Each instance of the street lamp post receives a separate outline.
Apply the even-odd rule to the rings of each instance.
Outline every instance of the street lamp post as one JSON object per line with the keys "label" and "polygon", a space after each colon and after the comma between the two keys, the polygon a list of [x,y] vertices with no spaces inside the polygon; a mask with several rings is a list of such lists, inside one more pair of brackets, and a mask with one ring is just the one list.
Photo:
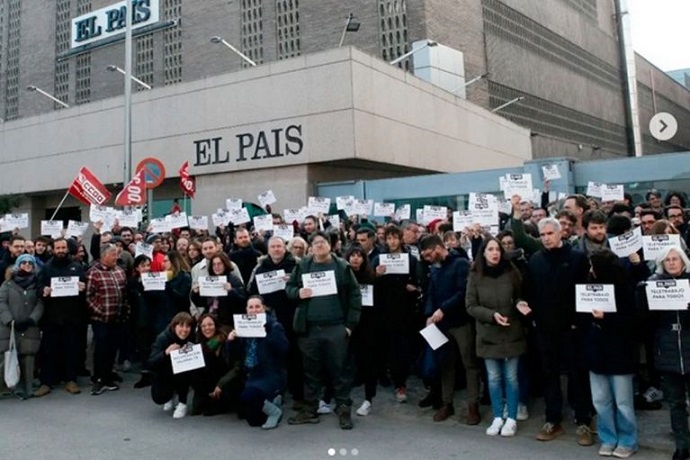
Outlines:
{"label": "street lamp post", "polygon": [[66,103],[57,98],[45,91],[33,85],[29,85],[26,89],[29,91],[36,92],[50,99],[54,102],[59,104],[65,108],[70,108],[70,106]]}
{"label": "street lamp post", "polygon": [[439,44],[435,41],[431,40],[427,40],[427,42],[423,45],[408,52],[389,62],[390,65],[395,65],[411,56],[416,53],[428,47],[433,47]]}
{"label": "street lamp post", "polygon": [[347,32],[356,32],[360,29],[361,24],[357,18],[355,17],[353,13],[349,14],[342,32],[338,47],[342,47],[344,42],[345,37]]}
{"label": "street lamp post", "polygon": [[499,111],[509,106],[519,102],[525,99],[524,95],[519,97],[515,98],[491,110],[492,114]]}
{"label": "street lamp post", "polygon": [[[131,76],[131,79],[137,83],[141,86],[148,90],[152,90],[152,86],[151,86],[138,78],[134,76]],[[122,73],[120,74],[125,75],[126,75],[126,71],[114,65],[109,65],[105,68],[109,71]]]}
{"label": "street lamp post", "polygon": [[[126,186],[132,175],[132,135],[131,131],[132,127],[131,119],[132,115],[132,16],[133,11],[132,4],[132,0],[126,0],[125,60],[124,99],[124,169],[123,187]],[[148,203],[150,209],[152,203]]]}
{"label": "street lamp post", "polygon": [[253,66],[257,66],[256,62],[255,62],[224,39],[219,36],[215,36],[210,39],[210,42],[216,44],[221,43],[227,47],[250,65]]}

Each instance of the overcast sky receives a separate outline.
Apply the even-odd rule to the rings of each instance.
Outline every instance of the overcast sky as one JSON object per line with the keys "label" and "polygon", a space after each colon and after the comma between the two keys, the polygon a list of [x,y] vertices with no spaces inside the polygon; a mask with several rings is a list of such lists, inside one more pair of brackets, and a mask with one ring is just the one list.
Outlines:
{"label": "overcast sky", "polygon": [[648,60],[665,71],[690,68],[690,0],[627,0],[629,6],[633,39],[633,45],[636,51]]}

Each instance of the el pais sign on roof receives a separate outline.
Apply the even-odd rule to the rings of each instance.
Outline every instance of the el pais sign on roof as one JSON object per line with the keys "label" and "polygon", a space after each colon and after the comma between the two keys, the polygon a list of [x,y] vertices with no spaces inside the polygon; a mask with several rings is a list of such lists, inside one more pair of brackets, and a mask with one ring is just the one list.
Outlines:
{"label": "el pais sign on roof", "polygon": [[[121,1],[107,7],[84,14],[72,20],[71,31],[71,49],[95,43],[125,33],[126,23],[126,1]],[[132,0],[132,30],[160,22],[160,0]]]}

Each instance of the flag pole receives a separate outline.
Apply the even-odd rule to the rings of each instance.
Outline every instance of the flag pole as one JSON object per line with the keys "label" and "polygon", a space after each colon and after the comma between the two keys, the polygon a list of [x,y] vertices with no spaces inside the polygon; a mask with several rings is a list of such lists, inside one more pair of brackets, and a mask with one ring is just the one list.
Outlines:
{"label": "flag pole", "polygon": [[186,192],[183,191],[183,210],[186,214],[187,212],[187,196]]}
{"label": "flag pole", "polygon": [[70,192],[69,188],[68,188],[65,194],[55,210],[53,214],[50,219],[52,221],[66,200]]}

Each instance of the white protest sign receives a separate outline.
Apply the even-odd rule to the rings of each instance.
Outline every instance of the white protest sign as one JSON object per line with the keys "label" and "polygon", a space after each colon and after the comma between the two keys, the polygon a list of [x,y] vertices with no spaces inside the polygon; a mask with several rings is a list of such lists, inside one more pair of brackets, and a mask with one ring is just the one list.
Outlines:
{"label": "white protest sign", "polygon": [[115,213],[115,217],[117,220],[120,227],[125,227],[136,228],[140,221],[140,215],[136,210],[129,208],[130,209],[116,210]]}
{"label": "white protest sign", "polygon": [[512,214],[512,204],[509,200],[502,198],[497,201],[498,205],[498,209],[500,213],[502,213],[510,215]]}
{"label": "white protest sign", "polygon": [[603,186],[601,189],[601,198],[603,202],[610,201],[624,201],[624,185],[615,185],[603,184]]}
{"label": "white protest sign", "polygon": [[419,208],[415,210],[415,219],[417,223],[422,225],[426,225],[423,208]]}
{"label": "white protest sign", "polygon": [[650,310],[678,310],[683,311],[687,310],[690,303],[690,288],[687,279],[668,279],[664,280],[655,280],[646,282],[646,291],[648,304]]}
{"label": "white protest sign", "polygon": [[219,297],[228,295],[228,291],[225,289],[224,284],[227,283],[227,276],[199,276],[199,292],[202,297]]}
{"label": "white protest sign", "polygon": [[337,287],[335,278],[335,274],[333,270],[329,270],[327,271],[311,272],[302,275],[303,288],[308,288],[312,290],[312,297],[333,295],[337,294]]}
{"label": "white protest sign", "polygon": [[70,297],[79,295],[79,276],[74,276],[70,277],[51,277],[51,297]]}
{"label": "white protest sign", "polygon": [[229,211],[241,209],[242,207],[243,200],[240,198],[230,198],[226,199],[226,209]]}
{"label": "white protest sign", "polygon": [[208,216],[188,216],[189,225],[190,229],[201,230],[208,230]]}
{"label": "white protest sign", "polygon": [[374,306],[374,286],[370,284],[359,284],[362,298],[362,306],[365,307],[365,306],[372,307]]}
{"label": "white protest sign", "polygon": [[270,213],[265,215],[255,216],[253,220],[254,229],[258,232],[265,231],[273,231],[273,217]]}
{"label": "white protest sign", "polygon": [[239,225],[248,223],[251,221],[249,215],[247,208],[241,208],[239,209],[233,209],[229,211],[230,221],[235,225]]}
{"label": "white protest sign", "polygon": [[109,216],[114,213],[113,209],[106,206],[94,205],[93,204],[90,206],[89,217],[90,222],[101,222],[105,223],[110,218]]}
{"label": "white protest sign", "polygon": [[141,274],[141,280],[143,285],[144,291],[164,291],[166,286],[167,276],[166,272],[149,272]]}
{"label": "white protest sign", "polygon": [[504,197],[509,199],[514,195],[518,195],[524,199],[528,199],[532,196],[534,188],[533,187],[531,174],[505,174],[506,181],[504,187]]}
{"label": "white protest sign", "polygon": [[596,182],[589,181],[588,183],[586,195],[590,196],[591,197],[601,198],[602,194],[602,189],[604,186],[604,184]]}
{"label": "white protest sign", "polygon": [[265,328],[266,320],[266,313],[261,313],[256,315],[236,314],[233,315],[233,320],[237,337],[246,338],[263,338],[267,336]]}
{"label": "white protest sign", "polygon": [[499,179],[499,190],[505,193],[507,180],[505,176],[500,176]]}
{"label": "white protest sign", "polygon": [[498,204],[494,201],[490,201],[485,203],[476,203],[472,204],[470,210],[472,214],[473,223],[477,223],[483,226],[493,226],[498,224],[499,220],[499,215]]}
{"label": "white protest sign", "polygon": [[88,228],[89,224],[88,222],[84,222],[69,220],[67,229],[66,234],[69,237],[82,237]]}
{"label": "white protest sign", "polygon": [[144,255],[152,259],[153,255],[153,245],[141,242],[139,242],[135,244],[135,257],[138,257],[140,255]]}
{"label": "white protest sign", "polygon": [[273,225],[273,235],[281,238],[286,241],[290,241],[294,236],[294,229],[292,225],[286,224],[279,225]]}
{"label": "white protest sign", "polygon": [[444,220],[447,218],[447,208],[444,206],[437,206],[425,205],[423,209],[423,217],[426,224],[430,223],[437,219]]}
{"label": "white protest sign", "polygon": [[57,238],[61,236],[63,228],[63,222],[61,221],[41,220],[41,235],[46,235],[52,238]]}
{"label": "white protest sign", "polygon": [[261,206],[265,208],[268,205],[270,205],[276,202],[277,200],[272,190],[268,190],[263,192],[258,195],[258,199]]}
{"label": "white protest sign", "polygon": [[609,244],[611,249],[617,256],[626,258],[630,255],[637,252],[638,250],[642,248],[642,236],[640,228],[638,227],[633,230],[619,236],[609,238]]}
{"label": "white protest sign", "polygon": [[576,311],[590,313],[594,310],[597,310],[606,313],[616,313],[616,307],[614,286],[610,284],[578,284],[576,287]]}
{"label": "white protest sign", "polygon": [[168,233],[172,231],[171,223],[164,217],[160,218],[156,218],[152,219],[151,220],[149,225],[151,233]]}
{"label": "white protest sign", "polygon": [[385,274],[409,274],[409,254],[405,253],[401,253],[393,254],[387,253],[379,255],[379,260],[380,264],[385,266],[386,270]]}
{"label": "white protest sign", "polygon": [[296,209],[292,208],[294,209],[284,209],[283,215],[286,222],[291,223],[295,221],[296,221],[301,224],[303,219],[302,218],[301,210],[300,209]]}
{"label": "white protest sign", "polygon": [[205,367],[204,357],[201,345],[188,343],[183,347],[170,353],[173,374],[177,374]]}
{"label": "white protest sign", "polygon": [[308,202],[307,207],[310,213],[315,214],[321,214],[325,215],[329,213],[331,200],[325,197],[312,197],[314,196],[308,198]]}
{"label": "white protest sign", "polygon": [[28,213],[20,213],[18,214],[5,214],[4,219],[4,223],[6,227],[12,230],[17,229],[25,229],[29,227],[29,218]]}
{"label": "white protest sign", "polygon": [[474,217],[472,210],[465,210],[463,211],[456,211],[452,213],[453,219],[453,231],[458,232],[462,232],[467,228],[472,226]]}
{"label": "white protest sign", "polygon": [[672,246],[681,247],[680,239],[680,235],[676,234],[663,234],[661,235],[646,235],[642,237],[642,242],[643,252],[645,260],[654,260],[666,249]]}
{"label": "white protest sign", "polygon": [[395,220],[401,221],[402,220],[409,220],[411,216],[411,205],[409,204],[404,204],[402,205],[396,209],[395,214]]}
{"label": "white protest sign", "polygon": [[384,216],[386,217],[394,215],[395,211],[395,203],[382,203],[374,202],[374,209],[373,216]]}
{"label": "white protest sign", "polygon": [[215,227],[226,226],[230,223],[230,215],[226,212],[218,212],[211,215],[213,224]]}
{"label": "white protest sign", "polygon": [[187,216],[185,212],[176,213],[170,214],[166,216],[166,220],[169,222],[171,229],[181,228],[188,227],[188,220]]}
{"label": "white protest sign", "polygon": [[285,279],[286,275],[285,270],[280,270],[254,274],[259,294],[263,295],[283,290],[286,288],[286,281]]}
{"label": "white protest sign", "polygon": [[352,205],[351,204],[355,198],[354,196],[338,196],[340,197],[336,197],[336,206],[338,210],[346,210],[347,207]]}
{"label": "white protest sign", "polygon": [[326,220],[330,223],[333,228],[339,229],[340,227],[340,216],[337,214],[332,215],[326,216]]}
{"label": "white protest sign", "polygon": [[442,333],[434,323],[432,323],[420,331],[420,333],[424,338],[432,349],[432,350],[436,350],[443,345],[448,342],[448,338]]}
{"label": "white protest sign", "polygon": [[361,215],[372,215],[373,212],[374,202],[373,200],[357,199],[353,203],[352,207],[353,207],[354,214]]}
{"label": "white protest sign", "polygon": [[548,165],[543,165],[541,169],[542,169],[543,176],[544,180],[556,180],[562,178],[559,168],[557,164],[552,164]]}

